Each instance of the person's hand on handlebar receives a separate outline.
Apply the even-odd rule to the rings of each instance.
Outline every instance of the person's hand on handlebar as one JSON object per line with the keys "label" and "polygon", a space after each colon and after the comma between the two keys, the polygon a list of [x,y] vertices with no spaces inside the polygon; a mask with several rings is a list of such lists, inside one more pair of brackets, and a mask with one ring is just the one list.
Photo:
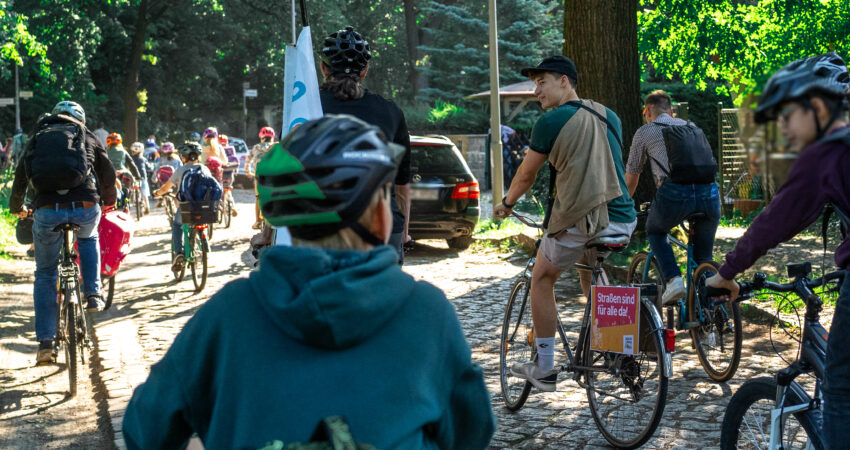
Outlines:
{"label": "person's hand on handlebar", "polygon": [[706,286],[721,289],[725,289],[729,291],[728,297],[731,302],[737,299],[739,294],[740,288],[739,284],[733,280],[728,280],[724,278],[718,273],[705,280]]}
{"label": "person's hand on handlebar", "polygon": [[495,207],[493,213],[493,217],[497,219],[503,219],[508,217],[511,215],[512,209],[504,204],[505,203],[501,203]]}

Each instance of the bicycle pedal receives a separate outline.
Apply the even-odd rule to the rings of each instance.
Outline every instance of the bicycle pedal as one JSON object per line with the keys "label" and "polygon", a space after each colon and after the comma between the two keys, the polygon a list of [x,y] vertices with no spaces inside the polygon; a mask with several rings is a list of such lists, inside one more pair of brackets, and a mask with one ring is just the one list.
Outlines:
{"label": "bicycle pedal", "polygon": [[686,330],[687,330],[700,327],[700,323],[698,322],[684,322],[684,323],[681,329]]}

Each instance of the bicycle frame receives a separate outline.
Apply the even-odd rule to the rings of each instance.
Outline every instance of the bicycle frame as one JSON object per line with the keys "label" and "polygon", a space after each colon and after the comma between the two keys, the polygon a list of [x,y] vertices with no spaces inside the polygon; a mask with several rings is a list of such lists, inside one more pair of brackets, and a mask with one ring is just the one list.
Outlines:
{"label": "bicycle frame", "polygon": [[199,235],[205,243],[207,238],[206,235],[207,225],[192,225],[182,224],[183,231],[184,245],[184,254],[186,263],[190,263],[194,262],[194,248],[190,243],[191,231],[194,229],[199,231]]}

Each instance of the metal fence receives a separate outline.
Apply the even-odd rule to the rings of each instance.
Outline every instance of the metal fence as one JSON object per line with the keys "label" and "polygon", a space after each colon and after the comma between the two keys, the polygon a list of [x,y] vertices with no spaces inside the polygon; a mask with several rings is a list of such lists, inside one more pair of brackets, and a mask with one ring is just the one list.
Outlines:
{"label": "metal fence", "polygon": [[772,183],[768,182],[766,158],[767,144],[765,127],[749,127],[748,133],[742,133],[741,123],[747,123],[749,111],[745,112],[735,108],[724,108],[718,103],[718,126],[720,190],[724,213],[728,215],[737,212],[745,216],[762,207],[770,198],[773,192]]}

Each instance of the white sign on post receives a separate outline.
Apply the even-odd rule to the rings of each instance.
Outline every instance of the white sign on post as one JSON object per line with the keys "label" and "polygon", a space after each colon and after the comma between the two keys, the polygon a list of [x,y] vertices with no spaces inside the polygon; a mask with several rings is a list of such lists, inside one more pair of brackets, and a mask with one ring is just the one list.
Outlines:
{"label": "white sign on post", "polygon": [[7,106],[14,105],[15,103],[15,99],[13,98],[0,98],[0,106]]}
{"label": "white sign on post", "polygon": [[33,96],[33,91],[20,91],[19,94],[20,98],[27,99],[34,97]]}
{"label": "white sign on post", "polygon": [[258,92],[257,89],[245,89],[244,92],[244,96],[250,98],[255,98],[258,96]]}

